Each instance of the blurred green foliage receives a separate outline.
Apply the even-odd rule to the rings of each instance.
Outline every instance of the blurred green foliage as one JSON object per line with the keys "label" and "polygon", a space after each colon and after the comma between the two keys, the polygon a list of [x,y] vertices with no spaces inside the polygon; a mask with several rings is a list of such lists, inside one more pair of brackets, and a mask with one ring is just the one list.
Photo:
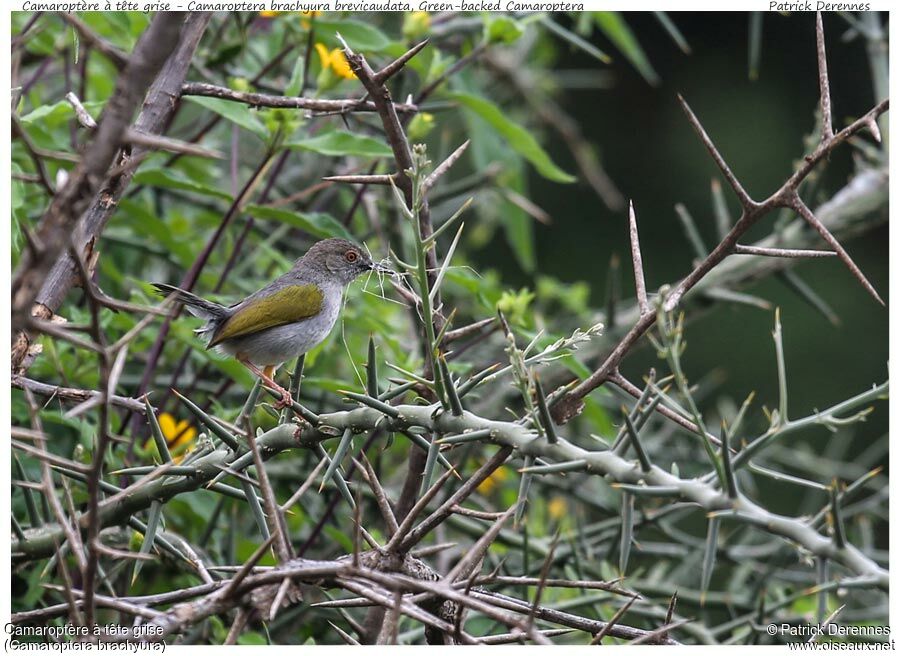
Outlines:
{"label": "blurred green foliage", "polygon": [[[708,180],[712,169],[686,122],[674,115],[672,98],[658,95],[672,77],[689,88],[737,172],[752,175],[751,193],[781,179],[802,149],[801,134],[811,128],[816,78],[803,69],[802,100],[781,98],[786,81],[774,83],[748,90],[742,80],[729,89],[719,80],[737,80],[747,69],[714,61],[722,49],[730,62],[746,54],[746,41],[723,45],[710,17],[675,18],[666,26],[610,11],[568,16],[459,15],[444,21],[416,11],[407,15],[216,14],[199,48],[190,78],[244,91],[326,98],[360,98],[360,84],[343,70],[337,33],[374,64],[384,65],[423,37],[431,40],[392,89],[398,102],[431,84],[478,48],[488,48],[498,58],[515,57],[540,92],[549,94],[582,126],[592,154],[627,196],[637,198],[650,289],[684,274],[691,261],[670,206],[682,199],[709,216]],[[150,281],[178,282],[209,241],[240,189],[266,161],[266,173],[215,246],[194,290],[223,302],[239,300],[282,272],[317,239],[338,235],[364,241],[377,259],[393,253],[413,262],[412,245],[388,191],[376,190],[372,203],[359,202],[358,187],[322,184],[321,177],[337,174],[392,173],[391,151],[373,114],[313,116],[294,110],[258,108],[217,98],[186,96],[167,135],[211,147],[226,155],[220,161],[156,152],[145,160],[103,234],[96,280],[107,295],[154,306]],[[438,87],[408,124],[411,139],[427,143],[430,160],[438,163],[468,138],[472,145],[431,197],[433,219],[438,226],[472,196],[462,241],[441,289],[445,308],[456,308],[454,328],[504,311],[522,346],[534,340],[538,350],[603,316],[607,261],[614,250],[627,255],[624,210],[606,208],[583,183],[572,154],[522,98],[523,89],[479,59]],[[776,282],[763,282],[753,291],[783,306],[789,366],[801,406],[828,402],[883,378],[887,317],[853,303],[868,301],[838,265],[811,262],[800,267],[846,319],[844,332],[836,332]],[[31,28],[19,61],[19,121],[36,147],[53,152],[44,159],[50,179],[60,185],[89,136],[78,125],[64,92],[74,88],[95,119],[112,92],[117,70],[96,50],[87,55],[75,31],[50,13]],[[352,285],[339,325],[326,341],[307,355],[301,398],[318,412],[341,408],[338,390],[366,391],[363,376],[369,335],[375,335],[380,360],[396,367],[386,377],[423,368],[415,326],[390,289],[372,277]],[[240,364],[208,351],[193,331],[200,323],[187,315],[173,322],[159,362],[147,361],[160,325],[156,322],[135,337],[118,394],[133,396],[148,363],[155,367],[149,398],[176,423],[192,418],[168,391],[172,386],[224,419],[235,421],[254,380]],[[694,380],[713,371],[704,399],[712,413],[725,416],[752,384],[770,405],[775,377],[770,314],[743,308],[716,309],[700,322],[685,360]],[[166,503],[163,524],[221,562],[241,563],[262,540],[245,503],[200,489]],[[587,504],[553,481],[545,494],[533,494],[524,536],[542,539],[619,512],[612,494]],[[44,337],[29,378],[93,390],[100,383],[96,361],[71,345]],[[97,424],[91,413],[70,419],[57,399],[39,412],[54,453],[89,460]],[[118,410],[110,420],[117,440],[107,462],[109,470],[159,461],[143,418]],[[40,185],[17,179],[12,182],[12,266],[24,248],[23,227],[33,229],[47,205]],[[150,19],[142,13],[81,13],[91,30],[128,53]],[[589,398],[578,432],[609,442],[616,434],[618,398],[603,389]],[[42,587],[41,564],[17,569],[13,583],[14,611],[57,602],[59,594]],[[317,464],[316,454],[296,451],[272,459],[270,476],[285,499]],[[148,594],[196,583],[195,578],[159,562],[149,562],[128,594]],[[372,456],[385,484],[400,489],[410,442],[395,438]],[[288,516],[289,531],[303,542],[324,512],[330,497],[308,493]],[[484,508],[507,507],[516,499],[519,476],[506,466],[480,492]],[[581,578],[617,575],[608,552],[570,558],[559,565],[564,574]],[[353,550],[349,525],[335,520],[307,553],[327,558]],[[471,355],[450,363],[455,376],[469,375],[497,358],[496,348],[475,342]],[[124,312],[102,312],[102,327],[115,339],[133,328],[141,317]],[[77,288],[58,312],[72,325],[90,324],[90,312]],[[860,257],[863,268],[875,267],[875,286],[886,288],[886,251]],[[19,139],[12,147],[12,172],[35,173],[32,157]],[[853,378],[852,386],[829,385],[827,371],[813,369],[822,352],[829,354],[828,368]],[[326,624],[303,625],[300,642],[334,639]],[[672,21],[682,27],[695,58],[677,59]],[[265,430],[277,424],[277,414],[263,404],[253,412],[253,424]],[[13,424],[29,426],[28,408],[19,391],[13,392]],[[569,353],[559,367],[586,377],[590,365]],[[638,377],[659,361],[642,351],[629,365]],[[223,641],[228,629],[216,618],[203,629],[214,643]],[[576,590],[552,590],[544,600],[565,604],[583,594]],[[529,551],[509,548],[510,564],[528,570]],[[26,517],[27,495],[17,490],[12,499],[14,516]],[[14,36],[33,17],[20,11],[11,15]],[[832,87],[842,95],[848,84],[837,63]],[[761,56],[780,58],[778,31]],[[245,633],[242,644],[266,644],[266,633]],[[882,435],[884,419],[866,432],[866,445]],[[137,550],[140,540],[131,528],[119,540]],[[606,617],[615,607],[606,599],[590,603]],[[258,72],[287,49],[276,66],[254,84]],[[28,481],[40,479],[35,461],[24,465]],[[837,95],[836,105],[850,115],[858,108]],[[721,370],[742,384],[719,386]],[[86,502],[82,487],[74,485],[75,507]],[[875,335],[862,350],[858,337],[872,329]],[[612,91],[601,73],[611,70],[616,75]],[[473,452],[464,474],[479,465]],[[453,528],[471,534],[463,518]],[[293,628],[275,624],[270,633]]]}

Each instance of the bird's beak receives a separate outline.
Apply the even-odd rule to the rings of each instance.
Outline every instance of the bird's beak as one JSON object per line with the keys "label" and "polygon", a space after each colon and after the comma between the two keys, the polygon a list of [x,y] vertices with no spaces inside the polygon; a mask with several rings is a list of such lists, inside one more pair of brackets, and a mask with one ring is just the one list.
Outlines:
{"label": "bird's beak", "polygon": [[396,275],[395,271],[387,265],[382,262],[372,262],[371,269],[377,273],[386,274],[392,276]]}

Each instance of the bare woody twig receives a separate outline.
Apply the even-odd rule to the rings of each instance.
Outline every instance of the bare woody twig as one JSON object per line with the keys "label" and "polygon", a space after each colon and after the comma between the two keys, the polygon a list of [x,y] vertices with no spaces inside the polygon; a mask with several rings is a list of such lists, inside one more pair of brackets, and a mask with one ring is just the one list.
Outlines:
{"label": "bare woody twig", "polygon": [[795,258],[808,258],[829,257],[836,256],[837,252],[826,250],[796,249],[776,248],[772,248],[753,246],[748,246],[737,244],[734,248],[734,254],[755,255],[770,257]]}
{"label": "bare woody twig", "polygon": [[337,182],[351,184],[390,186],[397,183],[399,179],[399,175],[395,174],[373,174],[369,175],[340,175],[326,176],[322,178],[326,182]]}
{"label": "bare woody twig", "polygon": [[[666,620],[650,631],[618,623],[638,596],[608,583],[550,579],[550,564],[561,561],[560,551],[540,539],[524,543],[525,553],[537,553],[545,558],[539,577],[499,576],[500,564],[491,575],[478,576],[482,560],[496,537],[508,541],[517,536],[501,535],[503,523],[516,508],[499,513],[462,510],[461,505],[513,452],[540,467],[576,472],[580,478],[603,477],[613,485],[655,497],[681,499],[667,508],[699,509],[711,517],[725,517],[739,524],[757,527],[771,538],[770,544],[788,542],[819,560],[832,562],[857,575],[854,586],[887,588],[887,576],[881,555],[869,548],[857,549],[844,538],[832,539],[822,527],[823,520],[778,515],[737,492],[728,495],[709,477],[683,478],[644,459],[640,466],[622,455],[622,449],[592,450],[556,435],[552,440],[526,421],[495,421],[457,408],[452,412],[438,404],[391,404],[357,394],[364,407],[312,417],[313,427],[283,424],[267,432],[248,433],[252,453],[238,453],[240,446],[227,440],[214,450],[205,450],[176,466],[171,462],[150,472],[150,468],[133,468],[130,474],[144,477],[123,490],[103,480],[103,454],[111,439],[108,415],[117,398],[112,394],[125,362],[127,344],[135,330],[108,347],[98,320],[105,298],[90,281],[90,260],[73,248],[77,278],[83,280],[92,318],[91,326],[68,329],[36,319],[34,324],[101,355],[101,391],[69,390],[90,395],[84,401],[102,407],[96,460],[91,466],[69,465],[68,460],[47,453],[31,390],[43,384],[19,376],[33,416],[33,431],[13,428],[13,437],[37,441],[39,449],[15,440],[13,446],[40,460],[45,476],[53,469],[88,484],[88,512],[77,513],[66,488],[70,514],[67,518],[58,506],[52,480],[42,482],[45,492],[54,496],[56,522],[23,529],[13,517],[14,538],[12,545],[14,562],[24,563],[59,552],[60,544],[76,548],[86,532],[88,556],[81,561],[83,592],[76,589],[63,561],[57,562],[65,587],[54,589],[68,601],[32,614],[17,614],[17,621],[42,621],[69,613],[76,622],[83,608],[89,625],[96,620],[96,609],[107,606],[162,628],[162,633],[153,632],[154,641],[185,631],[213,615],[237,612],[226,642],[234,642],[248,623],[258,617],[273,619],[283,604],[294,602],[286,596],[297,580],[321,588],[336,587],[358,596],[316,606],[340,608],[369,605],[372,617],[388,616],[379,633],[347,620],[365,643],[377,635],[380,643],[397,643],[402,615],[425,625],[429,643],[436,634],[439,641],[482,642],[464,630],[463,611],[474,612],[508,627],[511,633],[493,637],[500,641],[526,641],[549,645],[547,632],[536,630],[537,619],[590,633],[596,642],[608,635],[622,640],[676,644],[669,632],[690,620],[674,618],[674,595],[667,609],[649,598],[640,605],[639,613]],[[359,495],[355,504],[353,553],[328,562],[292,558],[287,533],[262,459],[289,449],[321,448],[322,441],[351,431],[398,432],[432,437],[447,455],[461,452],[451,445],[463,441],[500,446],[500,450],[454,492],[447,493],[436,509],[416,526],[419,516],[456,471],[449,471],[410,507],[407,499],[394,510],[374,468],[363,455],[352,464],[364,473],[391,540],[382,549],[362,526],[362,505]],[[212,569],[237,573],[228,581],[213,581],[202,562],[199,567],[205,585],[139,598],[112,598],[97,594],[98,581],[103,578],[99,557],[128,557],[128,553],[101,543],[101,530],[128,521],[133,527],[136,513],[222,478],[224,471],[261,488],[270,522],[278,522],[269,539],[245,565]],[[690,289],[700,292],[713,276],[706,276],[731,254],[763,256],[769,261],[734,257],[729,263],[739,267],[756,261],[764,272],[776,268],[773,258],[839,256],[875,297],[875,291],[821,220],[801,200],[796,189],[806,177],[794,175],[776,194],[760,204],[747,197],[741,217],[731,230],[727,226],[721,241],[673,290],[661,294],[667,309],[674,309]],[[639,398],[636,412],[654,391],[654,400],[644,406],[646,415],[658,410],[692,432],[706,431],[670,408],[656,405],[664,394],[650,382],[643,393],[619,373],[620,361],[657,318],[648,301],[635,212],[629,207],[629,230],[636,288],[636,307],[625,310],[636,323],[600,367],[610,366],[598,384],[610,382]],[[814,228],[835,250],[813,251],[801,248],[778,248],[782,244],[798,246],[797,242],[778,242],[788,229],[763,245],[743,246],[736,242],[756,221],[774,208],[790,208]],[[555,586],[580,587],[633,596],[607,623],[540,605],[543,589]],[[410,551],[449,520],[473,527],[479,539],[456,563],[442,581],[426,564],[412,573],[409,568],[418,553],[435,553],[447,544]],[[849,423],[855,419],[847,413],[887,393],[886,383],[842,404],[801,420],[794,419],[782,425],[787,433],[803,426]],[[389,133],[398,114],[383,83],[422,48],[423,43],[374,75],[371,81],[381,85],[382,96],[367,94]],[[731,467],[744,464],[783,432],[774,427],[743,448]],[[479,585],[537,586],[535,596],[519,599],[475,587]],[[845,131],[826,139],[823,127],[823,142],[799,169],[807,172],[834,147]],[[444,334],[443,342],[481,332],[495,320],[490,319]],[[259,559],[276,539],[281,544],[278,567],[257,567]],[[725,175],[730,172],[701,126],[698,132]],[[466,514],[496,522],[486,533],[480,523],[453,514]],[[432,173],[434,179],[460,155],[465,144]],[[819,16],[817,45],[821,45],[820,71],[824,71],[824,49]],[[404,177],[402,168],[387,179],[401,189]],[[284,506],[294,503],[311,484],[314,474]],[[242,470],[255,464],[261,478],[258,483]],[[870,130],[878,115],[869,113],[859,121]],[[364,537],[374,550],[361,553],[359,543]],[[25,490],[38,489],[38,485],[27,480],[19,482]],[[424,377],[411,376],[424,386],[430,384],[427,369]],[[177,606],[159,612],[151,607],[179,602]],[[423,233],[431,228],[429,216],[418,228]],[[43,245],[35,238],[32,251],[39,255]],[[64,398],[64,392],[55,387],[45,392]],[[255,175],[240,196],[244,196],[255,186]],[[414,458],[410,459],[409,483],[414,477]],[[149,314],[135,329],[140,329],[154,317]],[[134,399],[123,399],[129,410],[144,410],[130,407]],[[408,146],[401,122],[399,137]],[[88,340],[74,336],[87,329]],[[832,511],[837,512],[838,495],[834,496]],[[685,104],[692,125],[697,120]],[[268,157],[257,172],[266,171]],[[701,425],[703,420],[695,411],[694,419]],[[212,417],[212,425],[226,426]],[[827,73],[822,94],[827,95]],[[708,630],[696,625],[698,635]],[[646,518],[656,522],[656,512]],[[361,57],[359,66],[369,67]],[[348,635],[344,641],[358,642]],[[372,185],[372,179],[358,181]],[[797,220],[792,228],[803,227]]]}
{"label": "bare woody twig", "polygon": [[[157,135],[144,133],[130,127],[126,129],[123,141],[151,150],[164,150],[203,157],[214,158],[222,158],[223,156],[220,152],[179,140]],[[87,129],[92,130],[96,129],[96,123],[93,118],[73,92],[68,92],[65,97],[66,101],[72,106],[81,125]]]}
{"label": "bare woody twig", "polygon": [[[37,440],[38,449],[44,457],[40,457],[43,490],[57,520],[63,530],[71,552],[74,554],[81,576],[85,573],[86,563],[80,534],[72,528],[71,518],[66,516],[58,499],[53,482],[53,476],[48,459],[49,454],[46,448],[45,440]],[[43,432],[37,406],[30,392],[26,392],[33,429],[39,433]]]}
{"label": "bare woody twig", "polygon": [[469,146],[470,141],[468,139],[453,152],[439,165],[431,172],[422,185],[422,189],[423,193],[427,193],[437,182],[453,165],[462,155]]}
{"label": "bare woody twig", "polygon": [[[50,400],[57,398],[64,400],[79,402],[79,403],[98,398],[102,396],[101,392],[93,390],[86,390],[53,385],[30,379],[20,375],[13,375],[11,379],[12,386],[21,389],[26,389],[38,394],[45,396]],[[110,397],[110,402],[114,405],[144,414],[145,410],[145,405],[137,399],[115,395]]]}
{"label": "bare woody twig", "polygon": [[832,248],[839,259],[848,267],[855,277],[878,302],[884,305],[883,301],[878,293],[849,255],[833,235],[815,216],[796,192],[790,195],[788,203],[809,225],[815,229]]}
{"label": "bare woody twig", "polygon": [[362,465],[356,460],[357,468],[364,471],[366,480],[372,490],[389,533],[392,535],[396,533],[399,527],[388,499],[385,491],[366,455],[361,453]]}
{"label": "bare woody twig", "polygon": [[380,85],[384,85],[391,77],[397,73],[416,55],[429,43],[427,39],[411,48],[398,58],[377,72],[374,77],[374,82]]}
{"label": "bare woody twig", "polygon": [[[397,186],[403,193],[407,208],[418,213],[419,242],[424,242],[434,233],[427,193],[418,199],[419,206],[414,209],[413,186],[412,179],[405,172],[414,170],[412,150],[390,93],[384,82],[387,77],[385,71],[395,72],[401,67],[390,64],[379,74],[375,73],[362,55],[353,52],[347,44],[343,42],[345,56],[352,70],[363,86],[374,104],[382,123],[386,138],[392,150],[399,179]],[[426,462],[426,453],[414,448],[410,453],[406,478],[395,513],[400,523],[413,506],[413,500],[422,483]],[[441,334],[443,326],[440,314],[435,312],[433,316],[434,325],[426,326],[425,334],[420,335],[426,362],[424,374],[425,378],[434,378],[437,369],[434,359],[434,344],[429,344],[428,333]],[[438,270],[436,248],[430,248],[423,254],[427,280],[423,282],[429,291],[433,288]],[[421,50],[421,43],[397,59],[404,63]],[[436,294],[433,307],[441,307],[440,295]]]}
{"label": "bare woody twig", "polygon": [[723,176],[731,187],[745,211],[753,208],[757,205],[744,189],[716,147],[698,119],[682,96],[678,93],[678,100],[687,116],[690,123],[716,164]]}
{"label": "bare woody twig", "polygon": [[[377,111],[376,104],[371,101],[352,99],[325,99],[270,95],[251,92],[242,92],[206,83],[191,82],[181,85],[180,96],[200,96],[213,97],[246,104],[253,107],[265,107],[295,109],[302,109],[319,112],[370,112]],[[396,111],[404,113],[418,111],[415,105],[404,103],[395,105]]]}
{"label": "bare woody twig", "polygon": [[248,417],[246,421],[246,438],[252,453],[263,497],[264,505],[271,535],[275,537],[275,551],[280,562],[287,562],[293,555],[292,549],[281,509],[276,500],[275,494],[266,471],[263,458]]}
{"label": "bare woody twig", "polygon": [[[873,228],[887,220],[886,208],[888,197],[888,177],[886,171],[869,168],[859,172],[829,200],[816,208],[815,214],[830,231],[842,238],[849,238],[857,234],[864,225],[861,221],[864,217],[874,218],[871,222],[865,222],[866,228]],[[761,277],[788,268],[793,253],[816,252],[808,250],[820,238],[805,228],[805,222],[793,222],[777,233],[767,236],[751,247],[765,252],[753,254],[766,255],[785,249],[788,253],[788,257],[738,258],[726,258],[697,283],[697,293],[715,287],[735,289],[753,282]],[[615,339],[598,339],[581,349],[586,357],[599,356],[605,359],[621,337],[620,332]],[[617,314],[636,324],[640,319],[640,313],[636,303],[621,310]],[[693,304],[687,317],[695,317],[703,305]],[[688,295],[685,304],[699,297]],[[610,338],[616,333],[609,332]],[[661,406],[661,412],[667,410]]]}

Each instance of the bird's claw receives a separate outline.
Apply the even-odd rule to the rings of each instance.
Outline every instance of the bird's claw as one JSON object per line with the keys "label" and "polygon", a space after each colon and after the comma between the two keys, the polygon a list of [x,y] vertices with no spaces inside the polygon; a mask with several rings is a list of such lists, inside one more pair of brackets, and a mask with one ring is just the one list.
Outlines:
{"label": "bird's claw", "polygon": [[292,406],[293,400],[289,391],[282,389],[281,392],[281,398],[273,404],[275,409],[280,410],[286,407]]}

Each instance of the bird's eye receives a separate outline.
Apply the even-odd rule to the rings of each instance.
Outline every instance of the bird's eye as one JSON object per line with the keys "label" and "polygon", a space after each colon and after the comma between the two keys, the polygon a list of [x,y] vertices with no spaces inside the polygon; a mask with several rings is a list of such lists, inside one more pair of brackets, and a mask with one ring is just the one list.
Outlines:
{"label": "bird's eye", "polygon": [[348,263],[353,263],[357,261],[359,256],[357,252],[353,250],[348,250],[345,254],[345,258]]}

